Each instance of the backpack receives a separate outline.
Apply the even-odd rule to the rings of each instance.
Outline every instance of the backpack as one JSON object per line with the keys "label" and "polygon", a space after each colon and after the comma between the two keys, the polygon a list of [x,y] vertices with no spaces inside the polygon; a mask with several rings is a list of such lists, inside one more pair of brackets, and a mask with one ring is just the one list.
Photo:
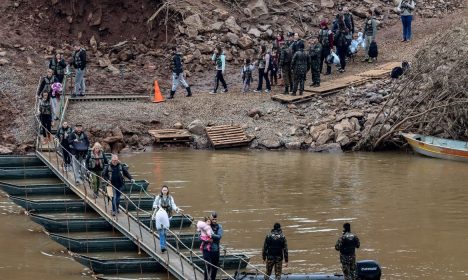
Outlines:
{"label": "backpack", "polygon": [[181,59],[180,55],[178,55],[176,54],[173,59],[174,65],[174,70],[173,68],[174,73],[178,75],[179,74],[183,72]]}
{"label": "backpack", "polygon": [[376,42],[374,41],[370,43],[368,54],[370,58],[377,58],[378,56],[378,47]]}
{"label": "backpack", "polygon": [[393,68],[391,72],[391,78],[396,79],[400,77],[403,73],[403,68],[398,66],[398,67]]}
{"label": "backpack", "polygon": [[[321,29],[319,34],[321,38],[322,47],[325,48],[329,48],[330,45],[329,34],[328,30],[324,31],[326,30]],[[325,34],[323,34],[324,32],[325,31]]]}

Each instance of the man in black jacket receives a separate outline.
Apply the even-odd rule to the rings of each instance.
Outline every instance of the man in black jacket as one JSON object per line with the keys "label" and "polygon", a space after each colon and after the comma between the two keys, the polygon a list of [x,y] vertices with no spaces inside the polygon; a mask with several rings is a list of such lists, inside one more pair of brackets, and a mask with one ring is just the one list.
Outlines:
{"label": "man in black jacket", "polygon": [[78,184],[81,184],[85,173],[85,160],[88,152],[89,144],[89,140],[87,136],[84,132],[81,124],[76,124],[75,129],[69,136],[68,140],[73,156],[72,161],[73,170],[75,178],[75,182]]}
{"label": "man in black jacket", "polygon": [[104,179],[108,181],[112,184],[113,188],[112,201],[112,215],[114,216],[120,212],[119,209],[121,193],[121,189],[124,187],[125,181],[124,183],[125,178],[124,177],[128,178],[132,183],[136,182],[134,180],[128,171],[127,167],[121,164],[119,160],[117,155],[113,154],[111,158],[111,163],[106,166],[102,174]]}
{"label": "man in black jacket", "polygon": [[341,237],[336,241],[335,249],[340,252],[340,261],[342,265],[342,269],[344,276],[345,280],[356,280],[356,260],[355,249],[360,247],[360,243],[359,239],[355,234],[351,233],[351,227],[349,223],[345,223],[343,226],[343,233]]}
{"label": "man in black jacket", "polygon": [[187,92],[186,97],[188,97],[192,96],[191,89],[189,85],[186,81],[184,75],[184,73],[182,61],[183,60],[182,55],[178,50],[177,47],[173,47],[173,54],[171,62],[172,76],[172,86],[171,90],[170,95],[167,99],[172,99],[180,83],[181,84],[185,87],[185,88]]}
{"label": "man in black jacket", "polygon": [[281,227],[279,223],[275,223],[273,228],[270,233],[266,236],[262,252],[262,257],[265,264],[266,262],[266,273],[265,280],[270,279],[269,276],[271,275],[273,267],[275,268],[275,279],[280,280],[282,271],[282,262],[284,257],[285,267],[289,266],[288,265],[288,255],[287,240],[282,232]]}
{"label": "man in black jacket", "polygon": [[72,63],[71,63],[75,69],[76,73],[75,78],[75,85],[74,92],[72,96],[74,97],[78,95],[80,96],[84,96],[85,94],[85,79],[84,77],[86,68],[87,60],[86,51],[85,49],[81,47],[79,43],[75,43],[74,46],[75,51],[73,52],[72,59]]}
{"label": "man in black jacket", "polygon": [[45,90],[46,91],[49,93],[49,98],[52,91],[52,84],[53,84],[59,81],[58,80],[54,74],[52,69],[48,69],[47,72],[46,76],[43,77],[40,84],[37,92],[37,96],[38,98],[42,98],[42,94]]}
{"label": "man in black jacket", "polygon": [[64,163],[64,167],[65,171],[70,171],[71,169],[71,156],[69,151],[70,149],[69,140],[68,142],[69,135],[73,132],[71,127],[70,127],[66,121],[64,121],[62,125],[58,130],[56,134],[56,138],[57,138],[60,144],[63,156]]}

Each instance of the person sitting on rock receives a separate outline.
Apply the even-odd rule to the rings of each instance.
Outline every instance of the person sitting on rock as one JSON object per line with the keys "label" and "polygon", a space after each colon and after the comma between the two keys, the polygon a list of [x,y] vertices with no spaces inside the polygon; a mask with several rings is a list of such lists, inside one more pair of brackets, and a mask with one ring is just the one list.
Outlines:
{"label": "person sitting on rock", "polygon": [[178,50],[176,46],[174,46],[173,49],[173,54],[171,62],[172,76],[172,86],[171,90],[170,95],[167,99],[172,99],[180,83],[184,86],[187,92],[186,97],[188,97],[192,96],[191,89],[189,85],[186,81],[184,75],[184,73],[182,61],[182,55]]}

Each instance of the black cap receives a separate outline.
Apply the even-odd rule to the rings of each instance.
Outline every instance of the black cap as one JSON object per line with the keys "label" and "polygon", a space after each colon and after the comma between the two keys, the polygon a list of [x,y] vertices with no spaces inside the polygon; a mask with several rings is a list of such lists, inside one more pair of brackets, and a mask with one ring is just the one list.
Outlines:
{"label": "black cap", "polygon": [[217,218],[217,212],[213,211],[211,214],[212,219],[213,218]]}
{"label": "black cap", "polygon": [[281,227],[280,223],[275,223],[273,228],[274,230],[278,230],[282,228]]}
{"label": "black cap", "polygon": [[81,123],[77,123],[76,125],[75,123],[75,127],[82,127],[82,124]]}

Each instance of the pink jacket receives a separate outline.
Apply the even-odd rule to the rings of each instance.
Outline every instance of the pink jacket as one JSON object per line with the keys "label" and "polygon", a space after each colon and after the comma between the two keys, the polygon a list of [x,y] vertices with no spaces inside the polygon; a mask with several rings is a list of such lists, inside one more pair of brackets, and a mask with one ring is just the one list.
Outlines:
{"label": "pink jacket", "polygon": [[213,232],[210,225],[203,221],[198,221],[197,224],[197,231],[201,232],[200,233],[200,237],[201,239],[207,241],[205,240],[211,239]]}

